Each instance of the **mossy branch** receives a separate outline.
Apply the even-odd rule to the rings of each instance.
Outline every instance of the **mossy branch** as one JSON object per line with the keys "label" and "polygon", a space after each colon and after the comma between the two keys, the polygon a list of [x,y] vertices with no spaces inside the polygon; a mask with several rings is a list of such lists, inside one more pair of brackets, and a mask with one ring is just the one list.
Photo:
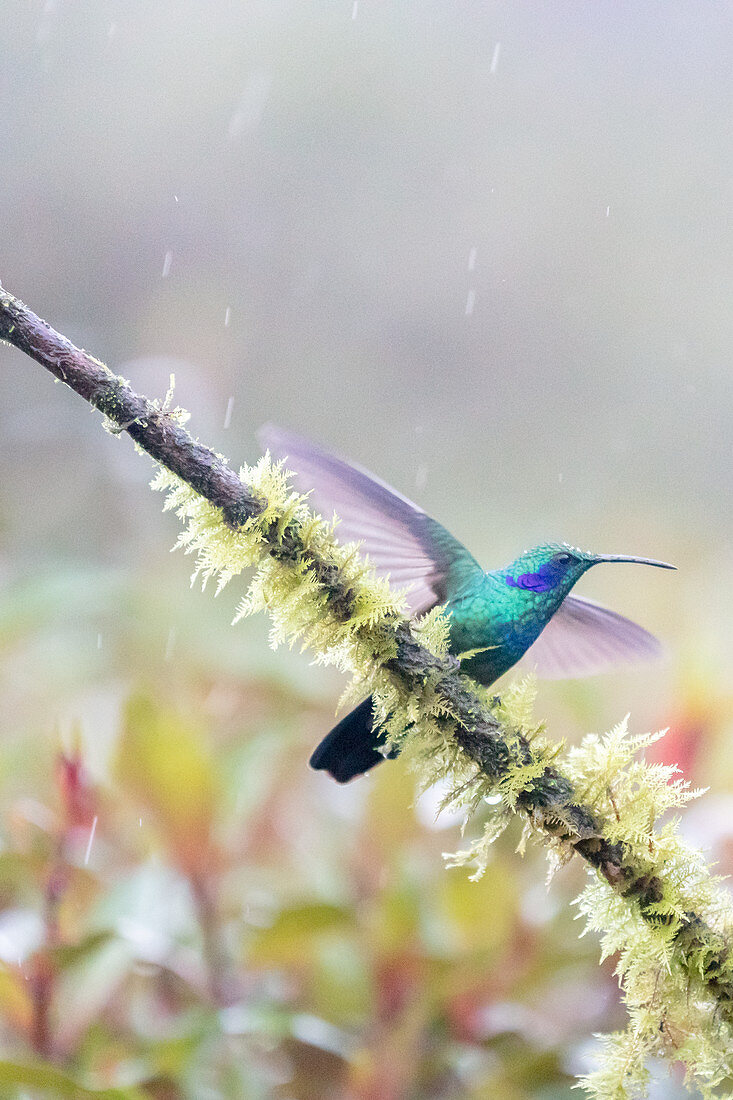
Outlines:
{"label": "mossy branch", "polygon": [[[114,431],[125,432],[163,468],[156,481],[187,526],[180,544],[199,555],[197,573],[225,582],[248,566],[258,570],[239,615],[266,607],[274,617],[274,640],[298,638],[321,658],[352,672],[355,690],[373,691],[391,733],[421,772],[424,783],[450,774],[455,785],[449,801],[470,807],[492,792],[502,795],[499,827],[511,812],[523,816],[528,831],[543,838],[561,859],[577,852],[595,872],[579,903],[591,927],[603,932],[605,953],[617,952],[631,1018],[629,1032],[609,1039],[604,1068],[583,1082],[596,1097],[637,1095],[644,1083],[644,1056],[651,1051],[684,1061],[707,1096],[733,1075],[729,1052],[733,1047],[733,966],[729,911],[698,854],[681,843],[674,826],[653,829],[659,814],[691,796],[669,770],[648,768],[633,757],[650,739],[631,739],[623,726],[604,739],[589,739],[559,767],[555,761],[559,750],[516,719],[522,708],[506,699],[501,707],[460,673],[457,661],[447,654],[445,620],[435,611],[417,626],[403,618],[401,601],[351,547],[339,547],[328,524],[310,513],[306,499],[290,491],[285,473],[267,459],[237,475],[220,456],[195,441],[183,426],[183,412],[137,394],[126,381],[49,326],[0,287],[0,337],[27,354],[104,414]],[[482,843],[463,856],[480,861],[497,828],[492,825]]]}

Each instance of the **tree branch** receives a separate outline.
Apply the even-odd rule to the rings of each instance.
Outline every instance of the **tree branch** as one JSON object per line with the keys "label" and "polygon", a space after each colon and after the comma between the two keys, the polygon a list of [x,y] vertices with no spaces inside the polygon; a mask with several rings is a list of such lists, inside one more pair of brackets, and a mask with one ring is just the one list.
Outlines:
{"label": "tree branch", "polygon": [[[234,529],[263,512],[265,504],[215,453],[195,441],[176,419],[160,405],[139,394],[95,358],[72,344],[29,310],[22,302],[0,288],[0,337],[28,355],[99,410],[155,459],[220,510],[227,525]],[[598,816],[590,807],[579,804],[569,778],[550,765],[520,793],[516,806],[547,839],[564,841],[604,877],[616,893],[628,900],[651,926],[665,922],[657,906],[662,896],[663,881],[637,867],[625,845],[605,838]],[[396,654],[385,667],[408,690],[420,688],[429,676],[435,683],[435,689],[456,721],[454,736],[461,749],[491,780],[500,781],[510,770],[536,760],[530,741],[519,731],[507,731],[460,676],[454,658],[439,658],[418,643],[407,620],[391,625]],[[680,965],[699,974],[720,1005],[721,1014],[732,1020],[733,985],[730,949],[722,936],[693,911],[683,914],[674,944]],[[333,566],[314,557],[304,545],[295,522],[280,530],[274,523],[267,537],[267,551],[274,557],[311,572],[328,594],[330,611],[341,621],[347,621],[353,609],[354,596]]]}
{"label": "tree branch", "polygon": [[120,431],[124,431],[145,451],[180,477],[204,497],[220,508],[228,525],[235,528],[261,511],[261,502],[251,495],[238,477],[214,452],[195,441],[176,419],[154,402],[132,390],[125,380],[113,374],[105,365],[85,351],[78,348],[0,286],[0,340],[5,340],[34,359],[108,418]]}

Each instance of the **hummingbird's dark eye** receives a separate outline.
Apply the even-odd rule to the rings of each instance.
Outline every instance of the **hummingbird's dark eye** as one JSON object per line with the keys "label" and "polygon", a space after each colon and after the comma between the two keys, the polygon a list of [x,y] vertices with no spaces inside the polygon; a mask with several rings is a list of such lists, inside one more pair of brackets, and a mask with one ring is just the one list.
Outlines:
{"label": "hummingbird's dark eye", "polygon": [[571,563],[573,559],[572,555],[568,553],[561,553],[556,555],[554,560],[557,564],[566,565]]}

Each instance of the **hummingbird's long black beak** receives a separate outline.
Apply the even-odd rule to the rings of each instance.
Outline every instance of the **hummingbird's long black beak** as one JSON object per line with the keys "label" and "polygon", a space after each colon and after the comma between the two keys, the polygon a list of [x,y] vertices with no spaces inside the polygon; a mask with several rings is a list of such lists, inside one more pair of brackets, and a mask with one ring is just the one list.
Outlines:
{"label": "hummingbird's long black beak", "polygon": [[595,563],[610,563],[625,562],[641,564],[668,569],[677,569],[674,565],[657,560],[639,557],[619,555],[598,555],[595,560]]}

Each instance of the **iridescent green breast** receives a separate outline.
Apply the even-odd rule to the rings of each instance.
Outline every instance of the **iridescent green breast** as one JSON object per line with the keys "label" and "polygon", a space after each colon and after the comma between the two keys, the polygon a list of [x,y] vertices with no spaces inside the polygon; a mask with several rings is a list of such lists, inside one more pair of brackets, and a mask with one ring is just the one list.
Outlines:
{"label": "iridescent green breast", "polygon": [[450,615],[451,652],[456,656],[467,655],[462,661],[462,669],[482,684],[490,684],[515,664],[535,640],[554,611],[556,601],[545,592],[539,592],[524,588],[520,589],[507,583],[505,572],[484,573],[476,584],[463,591],[459,597],[446,605]]}

